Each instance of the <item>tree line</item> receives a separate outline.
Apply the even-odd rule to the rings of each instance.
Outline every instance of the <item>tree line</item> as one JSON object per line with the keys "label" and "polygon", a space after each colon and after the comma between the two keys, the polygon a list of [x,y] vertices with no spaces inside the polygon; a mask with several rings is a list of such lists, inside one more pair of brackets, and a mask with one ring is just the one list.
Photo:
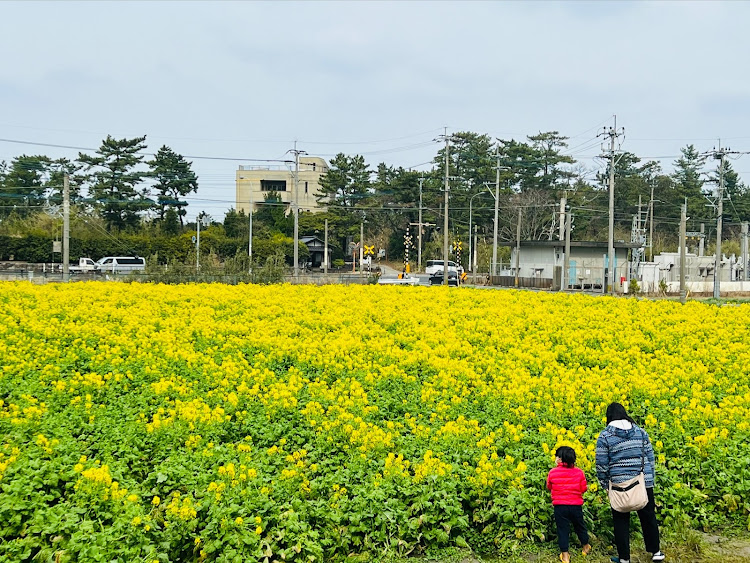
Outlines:
{"label": "tree line", "polygon": [[[470,229],[485,240],[493,232],[495,184],[499,181],[499,238],[504,241],[515,241],[519,208],[521,212],[521,235],[523,239],[549,239],[558,237],[560,199],[565,197],[574,218],[573,238],[579,240],[605,241],[608,235],[609,171],[610,159],[603,159],[598,169],[588,169],[571,156],[568,138],[555,130],[527,136],[525,140],[493,140],[487,135],[471,132],[460,132],[451,136],[448,152],[451,239],[463,240],[465,248]],[[632,221],[640,206],[642,225],[653,215],[656,248],[676,245],[681,205],[687,201],[688,230],[697,230],[703,222],[708,239],[715,233],[716,186],[719,180],[719,162],[710,170],[711,160],[690,144],[681,149],[670,173],[665,172],[657,160],[645,160],[630,151],[615,154],[615,207],[616,239],[630,241]],[[372,170],[361,156],[340,154],[331,159],[329,172],[321,180],[322,187],[321,204],[327,203],[331,214],[350,218],[350,222],[366,221],[377,232],[394,234],[390,242],[398,243],[408,224],[417,222],[420,188],[423,202],[423,222],[435,225],[424,230],[428,240],[441,236],[446,158],[444,146],[435,154],[432,171],[422,172],[380,164]],[[729,161],[725,159],[723,174],[725,200],[724,221],[728,228],[728,237],[736,236],[741,222],[750,220],[750,192]]]}
{"label": "tree line", "polygon": [[[555,130],[527,136],[524,140],[496,140],[477,132],[460,132],[449,137],[450,241],[462,240],[466,249],[470,230],[485,244],[493,231],[496,181],[498,185],[498,228],[501,241],[514,241],[520,213],[522,239],[556,238],[559,227],[559,201],[565,197],[574,217],[574,240],[606,240],[608,229],[608,180],[610,160],[602,160],[600,168],[587,168],[575,159],[567,137]],[[181,236],[196,226],[186,224],[187,195],[198,190],[198,179],[189,161],[166,145],[146,160],[146,137],[118,139],[108,136],[94,154],[79,153],[77,160],[22,155],[0,165],[0,218],[27,217],[39,212],[40,202],[61,203],[63,174],[71,177],[71,199],[74,205],[101,222],[105,231],[168,237]],[[343,258],[348,252],[348,243],[359,238],[360,223],[365,223],[365,242],[386,249],[390,258],[401,258],[404,250],[404,235],[410,227],[415,242],[421,193],[423,220],[424,259],[441,255],[446,149],[443,145],[435,154],[431,171],[416,171],[381,163],[373,167],[361,155],[338,154],[330,160],[328,172],[322,176],[319,203],[326,211],[316,213],[304,211],[300,214],[300,234],[322,236],[326,218],[335,258]],[[615,203],[616,239],[629,240],[632,219],[641,205],[641,218],[645,218],[651,201],[656,248],[670,248],[676,243],[680,205],[687,201],[691,231],[704,222],[709,241],[715,224],[715,190],[720,170],[692,145],[686,145],[673,163],[673,172],[666,173],[658,161],[643,159],[631,152],[619,152],[615,158]],[[281,248],[291,261],[293,221],[277,193],[267,193],[265,203],[254,214],[254,240],[265,241],[270,253]],[[223,260],[227,254],[244,252],[248,236],[246,214],[230,208],[222,221],[213,221],[206,233],[206,251],[216,251]],[[724,218],[731,239],[740,222],[750,220],[750,192],[726,159],[723,170],[725,195]],[[188,245],[182,245],[181,255],[186,255]],[[212,232],[218,241],[212,249]]]}
{"label": "tree line", "polygon": [[[102,218],[107,228],[116,231],[139,229],[142,224],[144,212],[155,210],[166,231],[176,234],[184,225],[187,203],[183,198],[198,189],[198,179],[192,168],[192,163],[166,145],[161,147],[150,160],[145,160],[146,136],[119,140],[108,135],[94,154],[80,153],[75,161],[67,158],[52,159],[44,155],[22,155],[13,159],[10,163],[0,163],[0,218],[12,215],[26,216],[38,210],[41,203],[58,204],[62,203],[63,177],[66,173],[70,179],[70,198],[72,204],[94,212]],[[87,187],[87,195],[83,195],[83,187]],[[139,168],[143,163],[147,166],[146,170]]]}

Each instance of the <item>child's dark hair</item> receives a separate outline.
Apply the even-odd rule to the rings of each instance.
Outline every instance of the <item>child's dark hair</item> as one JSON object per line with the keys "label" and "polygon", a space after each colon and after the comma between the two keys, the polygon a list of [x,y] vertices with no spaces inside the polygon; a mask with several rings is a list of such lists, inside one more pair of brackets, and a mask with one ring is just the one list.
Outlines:
{"label": "child's dark hair", "polygon": [[575,466],[576,458],[576,454],[574,449],[568,446],[562,446],[557,449],[555,453],[556,457],[560,458],[563,465],[570,468]]}

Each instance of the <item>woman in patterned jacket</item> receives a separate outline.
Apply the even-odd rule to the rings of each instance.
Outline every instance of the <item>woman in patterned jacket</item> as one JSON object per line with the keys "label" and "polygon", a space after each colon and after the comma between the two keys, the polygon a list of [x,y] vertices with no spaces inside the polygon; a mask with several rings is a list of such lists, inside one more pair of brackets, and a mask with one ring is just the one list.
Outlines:
{"label": "woman in patterned jacket", "polygon": [[[654,452],[648,434],[636,424],[620,403],[612,402],[606,410],[607,427],[599,434],[596,447],[596,464],[597,476],[603,489],[608,490],[609,482],[620,483],[635,478],[643,469],[647,490],[648,504],[637,512],[641,523],[646,551],[652,554],[652,560],[656,562],[665,561],[665,556],[660,550],[660,542],[659,531],[655,513],[655,504],[653,491],[655,474],[654,467]],[[629,533],[630,513],[623,513],[612,510],[615,543],[618,553],[618,557],[612,557],[613,563],[630,563],[630,548]]]}

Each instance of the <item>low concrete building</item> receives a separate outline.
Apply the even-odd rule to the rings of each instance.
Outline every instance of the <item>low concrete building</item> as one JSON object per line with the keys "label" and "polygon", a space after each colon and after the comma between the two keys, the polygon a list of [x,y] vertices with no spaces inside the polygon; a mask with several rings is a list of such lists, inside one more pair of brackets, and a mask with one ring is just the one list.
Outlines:
{"label": "low concrete building", "polygon": [[[518,268],[519,286],[559,289],[563,282],[562,270],[565,262],[565,242],[558,240],[532,240],[520,242],[519,268]],[[608,242],[584,241],[571,241],[566,285],[568,289],[602,290],[608,266]],[[633,243],[615,242],[615,291],[622,291],[622,282],[627,280],[628,264],[628,250],[637,246]],[[503,270],[500,277],[505,278],[512,277],[515,282],[516,268],[516,242],[508,242],[504,245],[511,247],[511,258],[509,267]],[[502,285],[508,285],[506,280],[502,280]]]}
{"label": "low concrete building", "polygon": [[[247,212],[251,206],[255,212],[264,201],[269,193],[276,193],[280,198],[282,203],[289,209],[294,200],[295,173],[293,164],[286,166],[265,166],[241,165],[236,173],[236,210]],[[319,157],[306,156],[299,159],[299,177],[297,187],[298,202],[300,211],[323,211],[322,207],[318,203],[317,198],[320,194],[320,177],[328,171],[328,166],[325,160]]]}

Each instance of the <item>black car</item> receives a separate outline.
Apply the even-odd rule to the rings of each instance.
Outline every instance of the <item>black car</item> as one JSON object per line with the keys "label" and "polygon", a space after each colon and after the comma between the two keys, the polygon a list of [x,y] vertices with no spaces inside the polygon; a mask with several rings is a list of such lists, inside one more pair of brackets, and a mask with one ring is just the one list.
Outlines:
{"label": "black car", "polygon": [[[436,272],[432,275],[429,278],[430,285],[442,285],[444,282],[444,274],[442,270]],[[448,275],[448,286],[459,286],[459,281],[457,272],[449,270]]]}

